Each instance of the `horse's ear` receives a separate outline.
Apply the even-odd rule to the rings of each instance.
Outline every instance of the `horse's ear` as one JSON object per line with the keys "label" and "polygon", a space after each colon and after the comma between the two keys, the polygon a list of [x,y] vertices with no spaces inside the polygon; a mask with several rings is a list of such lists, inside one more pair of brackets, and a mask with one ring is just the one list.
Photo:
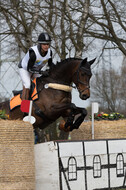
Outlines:
{"label": "horse's ear", "polygon": [[96,58],[88,62],[91,66],[92,65],[96,59]]}
{"label": "horse's ear", "polygon": [[83,66],[87,63],[87,59],[86,57],[83,61],[82,59],[81,66]]}

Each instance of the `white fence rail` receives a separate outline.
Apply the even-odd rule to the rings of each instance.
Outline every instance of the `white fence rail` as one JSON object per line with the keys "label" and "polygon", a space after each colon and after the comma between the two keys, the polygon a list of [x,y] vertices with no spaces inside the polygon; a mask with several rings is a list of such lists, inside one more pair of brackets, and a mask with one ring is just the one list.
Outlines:
{"label": "white fence rail", "polygon": [[113,139],[109,140],[103,140],[81,141],[48,142],[44,143],[35,145],[35,152],[36,174],[36,190],[78,190],[97,190],[117,188],[126,188],[126,139]]}

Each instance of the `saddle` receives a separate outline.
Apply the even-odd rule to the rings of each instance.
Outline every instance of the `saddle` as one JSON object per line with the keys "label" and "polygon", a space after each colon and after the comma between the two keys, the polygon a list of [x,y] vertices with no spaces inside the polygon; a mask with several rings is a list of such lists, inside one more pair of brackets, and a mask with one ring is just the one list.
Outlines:
{"label": "saddle", "polygon": [[[14,97],[11,98],[10,103],[10,110],[12,110],[17,107],[21,105],[22,99],[21,100],[22,90],[19,91],[13,91]],[[30,91],[29,96],[31,100],[37,100],[38,98],[38,94],[37,83],[37,79],[35,78],[31,83]]]}

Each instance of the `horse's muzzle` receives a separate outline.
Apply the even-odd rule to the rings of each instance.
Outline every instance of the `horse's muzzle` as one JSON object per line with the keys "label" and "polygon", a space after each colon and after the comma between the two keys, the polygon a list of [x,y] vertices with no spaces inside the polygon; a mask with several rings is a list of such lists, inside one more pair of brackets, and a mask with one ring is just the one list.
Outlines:
{"label": "horse's muzzle", "polygon": [[80,93],[80,98],[83,100],[85,100],[89,98],[91,96],[88,94]]}
{"label": "horse's muzzle", "polygon": [[87,86],[86,88],[82,90],[80,89],[78,89],[79,93],[79,97],[83,100],[85,100],[89,98],[90,96],[90,86]]}

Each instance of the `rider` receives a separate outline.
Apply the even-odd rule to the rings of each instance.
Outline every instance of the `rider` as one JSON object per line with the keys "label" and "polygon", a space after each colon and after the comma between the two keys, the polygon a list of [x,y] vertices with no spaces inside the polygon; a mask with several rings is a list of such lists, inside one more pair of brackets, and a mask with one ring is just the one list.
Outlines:
{"label": "rider", "polygon": [[21,77],[23,85],[22,100],[28,100],[29,96],[29,92],[31,83],[31,79],[33,79],[42,75],[44,76],[48,76],[48,70],[50,65],[51,67],[52,59],[52,52],[50,48],[51,38],[49,34],[47,33],[41,33],[38,37],[38,45],[31,47],[19,64],[18,66],[19,68],[19,73]]}

